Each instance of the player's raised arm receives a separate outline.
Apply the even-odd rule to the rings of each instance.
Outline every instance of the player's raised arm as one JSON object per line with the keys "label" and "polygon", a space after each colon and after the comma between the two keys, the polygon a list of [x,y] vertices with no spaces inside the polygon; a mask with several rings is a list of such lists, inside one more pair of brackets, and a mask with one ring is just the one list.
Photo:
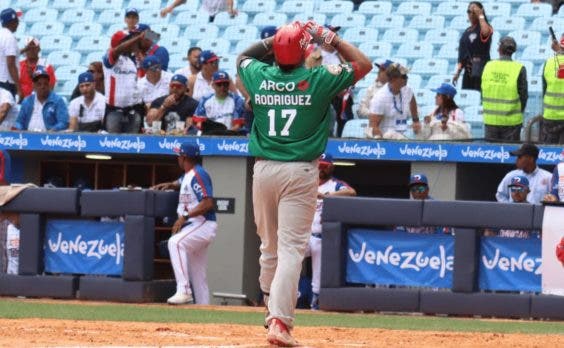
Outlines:
{"label": "player's raised arm", "polygon": [[241,53],[240,54],[237,59],[237,67],[241,61],[246,58],[253,58],[261,61],[264,60],[272,59],[273,53],[273,36],[265,39],[255,42]]}

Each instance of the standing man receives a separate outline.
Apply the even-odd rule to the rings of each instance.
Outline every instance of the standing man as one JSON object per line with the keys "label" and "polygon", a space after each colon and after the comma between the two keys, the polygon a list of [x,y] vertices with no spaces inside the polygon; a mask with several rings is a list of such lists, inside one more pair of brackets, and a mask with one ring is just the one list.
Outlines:
{"label": "standing man", "polygon": [[68,131],[72,132],[76,131],[85,132],[97,132],[102,129],[102,124],[105,113],[106,107],[104,95],[103,95],[95,90],[95,86],[94,75],[88,71],[80,74],[78,78],[78,85],[80,90],[81,96],[72,100],[69,105],[69,114],[70,118]]}
{"label": "standing man", "polygon": [[[280,27],[274,37],[255,43],[239,55],[237,65],[240,78],[250,98],[250,102],[255,116],[250,137],[249,150],[257,159],[254,166],[253,189],[253,203],[257,232],[261,239],[260,275],[259,280],[267,308],[268,343],[286,346],[296,346],[297,342],[290,333],[294,323],[294,309],[297,299],[298,283],[301,265],[306,249],[315,210],[318,183],[317,160],[325,148],[329,134],[328,130],[330,119],[327,112],[332,98],[340,91],[352,85],[367,74],[373,68],[370,60],[356,47],[338,37],[335,33],[314,22],[303,23],[296,22]],[[334,47],[348,63],[307,69],[303,67],[305,51],[311,38],[318,44]],[[271,66],[260,61],[273,54],[277,65]]]}
{"label": "standing man", "polygon": [[525,67],[520,63],[512,60],[511,56],[516,51],[517,47],[515,40],[508,35],[500,39],[498,50],[500,56],[499,60],[492,60],[486,64],[483,72],[481,85],[482,91],[483,114],[485,127],[485,137],[487,141],[500,141],[519,142],[523,120],[523,113],[528,99],[527,76]]}
{"label": "standing man", "polygon": [[319,305],[320,275],[321,274],[322,228],[321,214],[322,214],[324,198],[332,196],[356,196],[356,191],[350,186],[346,182],[338,180],[332,176],[334,169],[332,155],[325,153],[320,156],[318,168],[319,170],[319,179],[317,197],[317,203],[314,217],[311,229],[312,232],[306,253],[306,256],[311,256],[312,260],[312,300],[310,305],[312,310],[319,310]]}
{"label": "standing man", "polygon": [[497,202],[513,202],[510,192],[509,186],[513,177],[518,176],[523,176],[528,179],[530,191],[527,197],[527,201],[532,204],[540,204],[544,196],[551,191],[551,185],[552,173],[538,167],[536,163],[539,153],[539,149],[535,144],[525,143],[518,149],[509,153],[513,156],[517,156],[516,165],[517,169],[513,170],[506,174],[500,183],[497,190],[496,196]]}
{"label": "standing man", "polygon": [[541,142],[551,144],[564,144],[564,32],[561,37],[560,43],[554,39],[551,46],[556,55],[547,59],[544,66],[543,73],[543,89],[544,93],[543,102],[543,117],[541,125]]}
{"label": "standing man", "polygon": [[195,75],[199,73],[201,69],[201,66],[199,62],[199,58],[202,51],[200,47],[194,46],[189,48],[187,54],[188,66],[177,70],[173,73],[177,74],[181,74],[188,78],[192,75]]}
{"label": "standing man", "polygon": [[[215,17],[218,13],[223,11],[227,11],[232,18],[236,16],[238,12],[234,7],[234,0],[202,0],[202,9],[208,13],[210,23],[214,21]],[[186,3],[187,0],[174,0],[172,4],[162,9],[160,13],[161,17],[166,17],[168,14],[173,12],[174,8],[182,4]]]}
{"label": "standing man", "polygon": [[212,182],[210,176],[200,164],[201,160],[199,145],[194,142],[186,142],[174,151],[178,154],[178,163],[185,173],[179,180],[172,182],[159,184],[151,188],[156,190],[179,189],[179,201],[177,210],[178,218],[172,228],[172,235],[168,242],[169,253],[177,284],[177,292],[166,301],[173,305],[192,303],[195,297],[195,304],[209,304],[209,290],[207,280],[207,249],[215,237],[217,229],[216,218],[214,208]]}
{"label": "standing man", "polygon": [[0,30],[0,88],[3,88],[9,91],[14,97],[19,96],[20,102],[24,99],[20,86],[17,59],[19,55],[19,52],[16,39],[14,34],[18,28],[19,22],[18,18],[21,14],[16,13],[16,11],[11,8],[7,8],[0,12],[0,20],[2,27]]}
{"label": "standing man", "polygon": [[39,57],[40,47],[40,43],[38,39],[33,37],[26,37],[26,45],[22,51],[27,58],[19,62],[19,68],[20,84],[22,92],[25,97],[29,96],[33,91],[32,75],[37,66],[42,66],[46,69],[50,76],[50,85],[52,90],[55,86],[56,82],[55,72],[53,66],[49,64],[45,59]]}
{"label": "standing man", "polygon": [[139,41],[139,50],[135,55],[137,62],[138,68],[138,77],[142,78],[145,74],[145,70],[147,70],[142,67],[142,63],[146,57],[153,56],[158,57],[162,70],[168,71],[169,58],[169,54],[168,50],[164,47],[157,44],[152,40],[157,40],[149,36],[148,32],[149,33],[153,34],[149,25],[141,23],[136,26],[136,28],[132,32],[133,36],[140,33],[146,34],[141,36],[141,38]]}
{"label": "standing man", "polygon": [[131,32],[135,30],[139,22],[139,14],[137,9],[135,8],[127,8],[125,12],[125,14],[124,21],[126,25],[126,29]]}
{"label": "standing man", "polygon": [[13,128],[18,114],[19,108],[16,104],[14,98],[10,92],[5,89],[0,88],[0,131],[9,131]]}

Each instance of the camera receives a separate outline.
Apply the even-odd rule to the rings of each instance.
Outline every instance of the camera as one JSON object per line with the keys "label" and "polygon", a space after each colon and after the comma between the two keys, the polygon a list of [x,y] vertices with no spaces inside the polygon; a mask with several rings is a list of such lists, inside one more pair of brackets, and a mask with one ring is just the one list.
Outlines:
{"label": "camera", "polygon": [[160,34],[153,31],[154,30],[149,29],[145,31],[145,35],[144,37],[149,40],[153,42],[155,42],[159,41],[160,37]]}

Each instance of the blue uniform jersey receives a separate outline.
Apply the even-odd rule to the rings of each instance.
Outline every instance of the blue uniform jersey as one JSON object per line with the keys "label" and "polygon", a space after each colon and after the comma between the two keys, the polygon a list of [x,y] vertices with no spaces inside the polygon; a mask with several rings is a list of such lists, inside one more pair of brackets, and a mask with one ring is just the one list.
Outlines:
{"label": "blue uniform jersey", "polygon": [[[193,209],[205,198],[213,198],[213,189],[211,179],[209,175],[201,165],[196,165],[192,170],[185,174],[179,179],[180,185],[179,201],[177,211],[178,215],[181,216],[185,211],[187,212]],[[215,210],[211,210],[203,215],[192,217],[188,220],[192,222],[204,220],[211,221],[216,221]]]}

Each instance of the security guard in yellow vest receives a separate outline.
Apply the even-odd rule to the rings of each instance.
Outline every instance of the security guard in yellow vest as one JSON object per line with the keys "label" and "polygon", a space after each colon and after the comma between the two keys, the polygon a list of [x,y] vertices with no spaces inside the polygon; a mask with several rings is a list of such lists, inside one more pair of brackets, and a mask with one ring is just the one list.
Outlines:
{"label": "security guard in yellow vest", "polygon": [[553,41],[552,48],[557,55],[546,60],[543,71],[543,88],[544,92],[543,105],[543,117],[541,129],[541,142],[553,144],[564,144],[564,34],[562,34],[560,43]]}
{"label": "security guard in yellow vest", "polygon": [[511,55],[518,49],[515,41],[512,37],[506,36],[500,39],[498,50],[500,56],[499,60],[492,60],[486,64],[482,77],[482,99],[485,130],[485,137],[487,141],[497,141],[516,142],[520,141],[520,136],[523,119],[523,111],[526,106],[528,95],[526,69],[521,63],[512,61]]}

